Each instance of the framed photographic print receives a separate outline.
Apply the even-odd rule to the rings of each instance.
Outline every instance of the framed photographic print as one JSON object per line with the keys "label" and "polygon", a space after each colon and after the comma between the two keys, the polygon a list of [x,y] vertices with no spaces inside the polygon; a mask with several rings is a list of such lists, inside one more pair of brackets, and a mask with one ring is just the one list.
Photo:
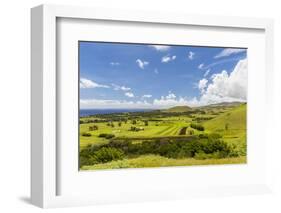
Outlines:
{"label": "framed photographic print", "polygon": [[161,200],[205,196],[263,193],[270,191],[270,166],[269,162],[270,130],[269,126],[271,118],[273,100],[271,94],[273,73],[272,62],[272,20],[266,19],[202,16],[192,16],[184,14],[166,14],[137,11],[107,10],[73,7],[44,5],[32,9],[32,161],[32,186],[31,191],[32,203],[42,207],[66,206],[126,202],[138,202],[148,200]]}
{"label": "framed photographic print", "polygon": [[80,77],[79,81],[80,113],[79,127],[80,169],[85,170],[124,168],[140,168],[170,166],[183,166],[246,163],[247,150],[246,145],[247,89],[247,48],[240,48],[191,46],[183,45],[164,45],[79,41],[79,65]]}

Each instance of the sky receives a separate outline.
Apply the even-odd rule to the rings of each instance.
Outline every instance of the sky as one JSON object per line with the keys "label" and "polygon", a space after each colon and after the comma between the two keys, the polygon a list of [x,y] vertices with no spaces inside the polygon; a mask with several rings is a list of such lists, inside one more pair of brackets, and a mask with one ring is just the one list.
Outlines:
{"label": "sky", "polygon": [[108,43],[102,42],[89,42],[79,41],[79,48],[80,95],[80,109],[160,109],[169,108],[175,106],[199,106],[222,102],[228,102],[237,101],[246,102],[247,98],[247,49],[239,48],[234,48],[164,45],[142,44]]}

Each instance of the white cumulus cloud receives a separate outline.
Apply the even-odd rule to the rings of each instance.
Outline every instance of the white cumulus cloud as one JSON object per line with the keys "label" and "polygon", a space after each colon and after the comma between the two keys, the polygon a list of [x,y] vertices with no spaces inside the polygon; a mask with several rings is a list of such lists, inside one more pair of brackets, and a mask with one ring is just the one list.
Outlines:
{"label": "white cumulus cloud", "polygon": [[125,91],[129,91],[132,89],[130,87],[122,86],[116,84],[112,84],[113,89],[117,91],[120,90]]}
{"label": "white cumulus cloud", "polygon": [[202,94],[203,93],[205,92],[205,88],[207,87],[208,80],[204,78],[200,80],[198,84],[198,88]]}
{"label": "white cumulus cloud", "polygon": [[148,45],[158,51],[163,52],[164,52],[170,49],[172,47],[165,45]]}
{"label": "white cumulus cloud", "polygon": [[80,88],[84,88],[82,89],[89,88],[109,88],[109,86],[105,85],[99,84],[91,80],[84,78],[80,78]]}
{"label": "white cumulus cloud", "polygon": [[167,55],[167,56],[162,57],[161,63],[162,62],[163,63],[167,63],[176,59],[176,55],[170,56]]}
{"label": "white cumulus cloud", "polygon": [[202,63],[198,65],[198,69],[203,69],[204,67],[204,63]]}
{"label": "white cumulus cloud", "polygon": [[118,62],[110,62],[110,65],[115,66],[117,66],[121,64]]}
{"label": "white cumulus cloud", "polygon": [[146,68],[144,67],[146,66],[150,63],[149,62],[141,60],[142,59],[137,59],[136,62],[138,66],[142,69]]}
{"label": "white cumulus cloud", "polygon": [[149,94],[146,94],[141,97],[146,98],[151,98],[153,96]]}
{"label": "white cumulus cloud", "polygon": [[211,79],[211,82],[206,86],[203,82],[202,85],[204,90],[200,99],[200,103],[204,105],[207,104],[222,102],[239,101],[247,101],[247,59],[243,59],[238,62],[235,67],[233,71],[229,74],[224,70],[220,73],[214,74]]}
{"label": "white cumulus cloud", "polygon": [[195,53],[191,51],[189,51],[188,56],[189,60],[193,60],[194,58]]}
{"label": "white cumulus cloud", "polygon": [[176,95],[170,91],[169,90],[169,94],[164,98],[169,99],[175,99],[176,97]]}
{"label": "white cumulus cloud", "polygon": [[131,92],[127,92],[126,91],[125,96],[132,98],[135,97],[133,93]]}
{"label": "white cumulus cloud", "polygon": [[186,99],[188,98],[179,97],[178,99],[177,97],[174,93],[168,92],[170,93],[166,96],[161,96],[161,98],[159,99],[155,99],[153,100],[153,104],[154,108],[158,108],[160,109],[167,108],[175,106],[189,106],[192,104]]}
{"label": "white cumulus cloud", "polygon": [[235,54],[242,53],[240,52],[245,52],[246,50],[246,49],[230,48],[226,48],[224,49],[219,53],[213,57],[216,59],[229,56]]}

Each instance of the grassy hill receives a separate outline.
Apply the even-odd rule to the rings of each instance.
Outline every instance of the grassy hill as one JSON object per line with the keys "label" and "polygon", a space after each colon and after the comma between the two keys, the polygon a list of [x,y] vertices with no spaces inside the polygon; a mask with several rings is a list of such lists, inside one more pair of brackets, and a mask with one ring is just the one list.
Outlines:
{"label": "grassy hill", "polygon": [[222,107],[234,107],[239,106],[244,103],[240,102],[219,102],[221,103],[211,104],[210,104],[206,106],[198,107],[200,108],[204,108],[202,109],[207,108]]}
{"label": "grassy hill", "polygon": [[179,113],[182,112],[186,112],[192,110],[192,108],[187,106],[177,106],[167,109],[161,111],[164,112],[175,112]]}
{"label": "grassy hill", "polygon": [[216,132],[222,135],[223,136],[223,140],[227,142],[236,146],[240,153],[240,154],[244,155],[246,152],[246,139],[247,127],[246,123],[247,113],[247,104],[242,104],[238,106],[237,106],[214,118],[203,123],[203,127],[204,126],[206,131],[211,132]]}
{"label": "grassy hill", "polygon": [[211,120],[207,121],[204,123],[204,127],[208,130],[215,131],[236,130],[245,130],[246,128],[246,109],[247,105],[246,104],[242,104],[222,114]]}

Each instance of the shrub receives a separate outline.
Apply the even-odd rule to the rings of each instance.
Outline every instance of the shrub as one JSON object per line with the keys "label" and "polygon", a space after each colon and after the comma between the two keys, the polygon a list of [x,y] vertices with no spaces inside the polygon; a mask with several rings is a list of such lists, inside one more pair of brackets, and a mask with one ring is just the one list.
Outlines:
{"label": "shrub", "polygon": [[98,163],[98,161],[92,156],[80,156],[79,161],[80,168],[81,167],[85,165],[93,165]]}
{"label": "shrub", "polygon": [[191,123],[190,126],[192,128],[200,131],[204,131],[204,127],[200,124]]}
{"label": "shrub", "polygon": [[131,126],[130,131],[134,131],[137,132],[145,129],[141,127],[139,127]]}
{"label": "shrub", "polygon": [[225,125],[225,130],[227,131],[229,128],[229,124],[227,122]]}
{"label": "shrub", "polygon": [[124,152],[122,150],[114,148],[108,147],[102,147],[102,148],[95,152],[93,156],[88,159],[94,163],[104,163],[109,162],[115,160],[120,160],[124,158]]}
{"label": "shrub", "polygon": [[91,133],[85,132],[81,134],[83,135],[82,136],[86,137],[90,137],[91,135]]}
{"label": "shrub", "polygon": [[92,125],[94,126],[89,126],[88,130],[89,128],[89,132],[90,131],[98,130],[98,126],[96,125]]}
{"label": "shrub", "polygon": [[180,129],[179,135],[186,135],[186,133],[187,127],[183,127],[182,129],[181,127],[181,131]]}
{"label": "shrub", "polygon": [[108,139],[114,138],[116,136],[114,134],[102,133],[98,135],[100,136],[98,137],[102,137]]}
{"label": "shrub", "polygon": [[[221,136],[217,134],[202,134],[199,136],[193,136],[181,138],[168,138],[152,139],[141,141],[137,143],[130,141],[132,140],[118,138],[110,140],[108,144],[96,145],[88,146],[88,147],[80,151],[80,165],[90,165],[107,162],[124,158],[124,156],[131,157],[138,157],[136,156],[151,154],[158,155],[170,158],[189,158],[204,159],[232,157],[236,157],[240,155],[236,150],[234,146],[231,146],[217,137]],[[106,138],[114,136],[115,135],[103,133],[98,136]]]}
{"label": "shrub", "polygon": [[231,152],[231,148],[228,144],[221,140],[209,138],[210,139],[204,140],[201,143],[201,150],[199,151],[202,151],[207,154],[209,154],[218,152],[220,157],[218,158],[223,158],[229,156],[229,155]]}
{"label": "shrub", "polygon": [[188,130],[188,134],[190,135],[194,135],[194,130]]}

